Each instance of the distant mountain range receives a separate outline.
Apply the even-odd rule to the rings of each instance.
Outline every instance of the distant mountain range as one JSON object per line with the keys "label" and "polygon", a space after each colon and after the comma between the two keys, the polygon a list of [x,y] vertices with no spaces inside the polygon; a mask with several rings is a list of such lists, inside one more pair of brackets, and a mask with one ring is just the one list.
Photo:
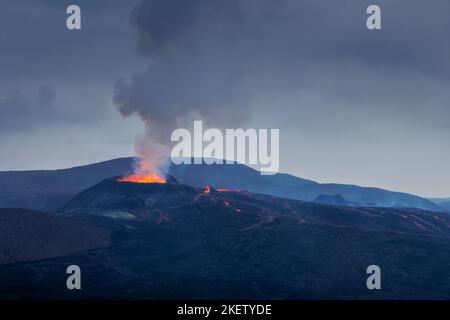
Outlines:
{"label": "distant mountain range", "polygon": [[265,194],[311,202],[321,195],[334,195],[339,194],[348,201],[359,206],[392,207],[410,207],[438,211],[445,210],[438,205],[426,199],[410,194],[390,191],[378,188],[362,187],[354,185],[336,184],[323,184],[286,174],[278,174],[271,176],[261,176],[259,172],[241,164],[215,164],[211,165],[172,165],[169,172],[174,176],[182,183],[195,186],[203,186],[207,184],[217,187],[230,188],[237,188],[257,193]]}
{"label": "distant mountain range", "polygon": [[[322,196],[333,196],[338,194],[346,200],[356,206],[393,207],[405,208],[409,207],[437,211],[446,211],[448,207],[414,195],[375,188],[341,184],[323,184],[282,173],[271,176],[262,176],[259,172],[241,164],[204,165],[171,165],[169,171],[180,183],[200,187],[207,185],[222,188],[236,188],[246,190],[255,193],[265,194],[311,202]],[[76,194],[89,187],[109,177],[130,173],[135,158],[121,158],[94,164],[67,169],[57,170],[27,171],[18,171],[0,172],[0,207],[20,207],[41,210],[56,210]]]}
{"label": "distant mountain range", "polygon": [[439,206],[446,209],[446,210],[450,212],[450,201],[445,202],[439,203]]}
{"label": "distant mountain range", "polygon": [[448,210],[449,212],[450,210],[450,201],[446,201],[448,202],[443,202],[439,204],[439,206]]}
{"label": "distant mountain range", "polygon": [[450,211],[450,198],[429,198],[428,200],[432,201],[433,202],[442,208],[446,209],[449,213]]}
{"label": "distant mountain range", "polygon": [[123,174],[132,171],[133,158],[121,158],[94,164],[66,169],[56,170],[9,171],[0,171],[0,207],[17,207],[48,211],[55,210],[60,207],[76,194],[85,189],[109,177]]}

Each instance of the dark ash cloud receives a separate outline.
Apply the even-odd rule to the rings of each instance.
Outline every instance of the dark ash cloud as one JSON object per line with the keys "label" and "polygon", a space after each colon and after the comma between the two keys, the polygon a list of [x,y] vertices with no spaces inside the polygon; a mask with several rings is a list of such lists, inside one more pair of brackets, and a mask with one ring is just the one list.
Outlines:
{"label": "dark ash cloud", "polygon": [[[0,2],[0,37],[1,41],[0,62],[0,79],[6,78],[10,81],[27,81],[38,79],[45,81],[75,82],[80,81],[93,84],[100,82],[112,82],[121,74],[129,71],[136,59],[133,55],[133,41],[127,15],[136,1],[106,0],[79,0],[75,1],[65,0],[6,0]],[[73,3],[81,6],[82,21],[82,30],[76,31],[69,31],[66,27],[66,8]]]}
{"label": "dark ash cloud", "polygon": [[[349,0],[338,1],[288,0],[253,0],[243,1],[199,0],[189,1],[143,0],[132,10],[131,23],[136,30],[138,42],[137,52],[150,62],[146,71],[116,82],[113,103],[122,115],[138,114],[159,141],[168,141],[172,129],[196,118],[204,119],[212,126],[239,126],[249,121],[251,112],[262,114],[286,111],[287,121],[291,115],[304,116],[314,112],[305,100],[293,110],[285,105],[265,106],[264,102],[275,96],[282,97],[283,101],[296,99],[301,92],[306,96],[321,95],[322,105],[313,108],[324,109],[318,113],[343,112],[353,113],[347,108],[367,111],[368,118],[376,105],[381,105],[382,111],[397,114],[420,108],[416,96],[436,93],[427,86],[421,88],[421,82],[448,81],[450,73],[450,42],[443,31],[450,30],[450,23],[445,14],[450,8],[450,2],[443,0],[433,0],[433,5],[419,1],[378,1],[382,9],[383,30],[376,32],[369,32],[365,26],[366,10],[371,1]],[[383,77],[400,81],[400,90],[396,92],[390,84],[384,84]],[[432,106],[436,112],[442,112],[442,106]],[[368,103],[367,95],[372,95],[372,101]],[[254,101],[264,101],[256,106]]]}
{"label": "dark ash cloud", "polygon": [[4,137],[13,135],[15,133],[29,133],[39,129],[60,127],[65,131],[71,126],[89,126],[99,121],[99,119],[105,119],[105,108],[92,108],[92,101],[97,102],[97,106],[101,105],[99,101],[85,93],[83,97],[78,96],[79,91],[75,91],[72,96],[59,95],[53,86],[49,85],[40,85],[35,88],[25,90],[21,89],[11,89],[4,94],[0,96],[0,132]]}
{"label": "dark ash cloud", "polygon": [[[138,53],[150,60],[149,65],[146,71],[133,76],[128,80],[122,79],[116,83],[113,103],[124,117],[135,113],[143,119],[153,139],[162,144],[169,144],[172,129],[191,124],[193,119],[202,119],[212,126],[240,125],[247,122],[250,117],[250,97],[244,78],[239,52],[234,46],[226,47],[227,42],[231,44],[236,40],[233,35],[241,20],[238,1],[181,1],[176,3],[159,1],[143,2],[133,10],[131,20],[137,31],[138,37]],[[185,40],[184,35],[196,35],[200,31],[199,38]],[[210,24],[211,19],[215,20],[214,26]],[[205,33],[202,28],[209,28]]]}
{"label": "dark ash cloud", "polygon": [[0,118],[0,132],[4,133],[17,131],[17,132],[33,130],[37,127],[51,123],[61,116],[62,116],[55,105],[55,93],[52,87],[48,86],[40,86],[32,96],[30,97],[25,96],[22,92],[16,90],[12,90],[5,96],[0,98],[0,110],[2,115]]}
{"label": "dark ash cloud", "polygon": [[0,122],[1,141],[13,140],[20,135],[32,134],[38,129],[59,128],[62,137],[72,128],[89,127],[100,129],[102,124],[117,116],[110,102],[113,84],[120,75],[127,74],[140,67],[139,59],[133,51],[134,42],[128,16],[135,1],[105,0],[98,1],[80,0],[75,3],[81,7],[82,21],[82,31],[69,31],[66,27],[66,7],[74,3],[69,0],[7,0],[0,2]]}

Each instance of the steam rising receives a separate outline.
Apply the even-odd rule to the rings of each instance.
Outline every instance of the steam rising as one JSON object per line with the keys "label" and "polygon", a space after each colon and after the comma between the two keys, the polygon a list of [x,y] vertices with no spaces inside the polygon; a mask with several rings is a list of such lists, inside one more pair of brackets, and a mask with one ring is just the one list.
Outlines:
{"label": "steam rising", "polygon": [[234,35],[239,18],[238,8],[235,1],[205,1],[195,0],[190,1],[142,1],[135,9],[131,17],[132,25],[136,28],[138,36],[138,53],[149,59],[149,66],[145,71],[128,79],[120,79],[115,86],[113,104],[123,116],[138,115],[146,125],[146,134],[137,139],[137,154],[151,164],[143,165],[152,167],[156,160],[155,153],[167,153],[172,131],[178,127],[191,127],[194,120],[203,120],[207,125],[218,127],[235,126],[246,122],[250,119],[249,98],[244,77],[244,69],[240,61],[238,51],[234,42]]}

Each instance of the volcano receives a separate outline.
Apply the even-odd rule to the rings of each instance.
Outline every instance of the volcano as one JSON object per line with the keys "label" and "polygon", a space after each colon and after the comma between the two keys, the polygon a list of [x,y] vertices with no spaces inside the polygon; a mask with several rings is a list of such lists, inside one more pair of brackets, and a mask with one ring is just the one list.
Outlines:
{"label": "volcano", "polygon": [[252,217],[251,221],[258,221],[261,226],[263,221],[273,221],[279,219],[301,220],[305,223],[319,225],[328,224],[338,227],[351,227],[370,230],[415,233],[444,236],[450,236],[450,216],[444,213],[437,213],[416,209],[354,207],[337,206],[324,203],[312,203],[253,193],[238,189],[213,188],[209,186],[202,188],[194,187],[178,183],[172,176],[166,176],[166,183],[143,183],[125,182],[117,177],[110,178],[80,193],[59,210],[62,214],[73,216],[94,215],[146,221],[160,221],[161,215],[176,220],[190,219],[189,212],[195,211],[207,217],[223,211],[236,214],[246,218]]}
{"label": "volcano", "polygon": [[[446,214],[414,209],[400,209],[332,206],[251,193],[244,190],[216,189],[208,186],[194,187],[167,180],[166,183],[144,183],[122,182],[116,177],[103,181],[77,195],[59,210],[59,215],[110,230],[112,242],[111,246],[62,257],[0,267],[0,283],[2,287],[15,287],[19,278],[22,285],[18,290],[0,290],[0,297],[10,298],[19,292],[21,297],[36,298],[36,286],[46,291],[46,296],[67,299],[77,298],[136,299],[380,299],[384,298],[405,299],[421,298],[436,299],[450,299],[450,271],[447,267],[450,263],[450,217]],[[69,264],[80,265],[88,282],[83,289],[75,295],[67,290],[54,275],[60,273]],[[371,291],[366,288],[366,268],[373,264],[379,265],[383,273],[383,290]]]}
{"label": "volcano", "polygon": [[[185,165],[170,165],[168,173],[173,176],[181,183],[201,188],[207,185],[217,188],[247,190],[252,192],[305,201],[313,201],[321,195],[332,195],[339,194],[355,206],[397,207],[402,208],[417,208],[435,211],[449,211],[432,202],[414,195],[373,188],[335,184],[322,184],[312,181],[285,174],[278,174],[271,176],[262,176],[255,170],[240,164],[208,165]],[[0,172],[0,207],[18,207],[46,211],[53,211],[59,208],[81,191],[93,186],[108,177],[119,175],[129,176],[134,170],[135,158],[122,158],[85,166],[59,170],[39,171]]]}
{"label": "volcano", "polygon": [[176,179],[170,176],[166,176],[163,182],[132,182],[125,180],[121,177],[115,177],[107,179],[96,185],[82,192],[76,196],[59,210],[67,215],[83,215],[87,214],[129,219],[141,219],[148,220],[153,215],[156,209],[157,212],[172,205],[191,201],[193,197],[197,196],[201,191],[201,189],[179,184]]}

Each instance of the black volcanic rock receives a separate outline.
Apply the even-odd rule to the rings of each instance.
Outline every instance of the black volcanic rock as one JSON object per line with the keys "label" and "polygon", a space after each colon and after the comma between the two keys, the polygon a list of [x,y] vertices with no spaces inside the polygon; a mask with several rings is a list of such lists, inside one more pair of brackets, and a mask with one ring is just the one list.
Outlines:
{"label": "black volcanic rock", "polygon": [[[100,249],[75,256],[57,258],[25,264],[17,264],[0,267],[0,288],[0,298],[28,297],[35,299],[39,292],[46,292],[46,297],[68,298],[177,299],[338,299],[422,298],[450,299],[450,215],[412,209],[366,208],[329,206],[239,191],[210,191],[179,184],[138,184],[108,179],[74,197],[61,211],[66,215],[112,230],[112,245],[106,250]],[[61,285],[66,279],[56,277],[69,263],[83,266],[83,274],[89,287],[74,295]],[[365,285],[367,277],[366,267],[377,263],[382,269],[382,291],[369,291]]]}
{"label": "black volcanic rock", "polygon": [[166,183],[173,184],[179,184],[178,180],[174,177],[171,175],[166,175]]}
{"label": "black volcanic rock", "polygon": [[46,213],[22,209],[0,209],[0,264],[38,260],[67,255],[89,249],[110,246],[110,231],[73,220]]}

